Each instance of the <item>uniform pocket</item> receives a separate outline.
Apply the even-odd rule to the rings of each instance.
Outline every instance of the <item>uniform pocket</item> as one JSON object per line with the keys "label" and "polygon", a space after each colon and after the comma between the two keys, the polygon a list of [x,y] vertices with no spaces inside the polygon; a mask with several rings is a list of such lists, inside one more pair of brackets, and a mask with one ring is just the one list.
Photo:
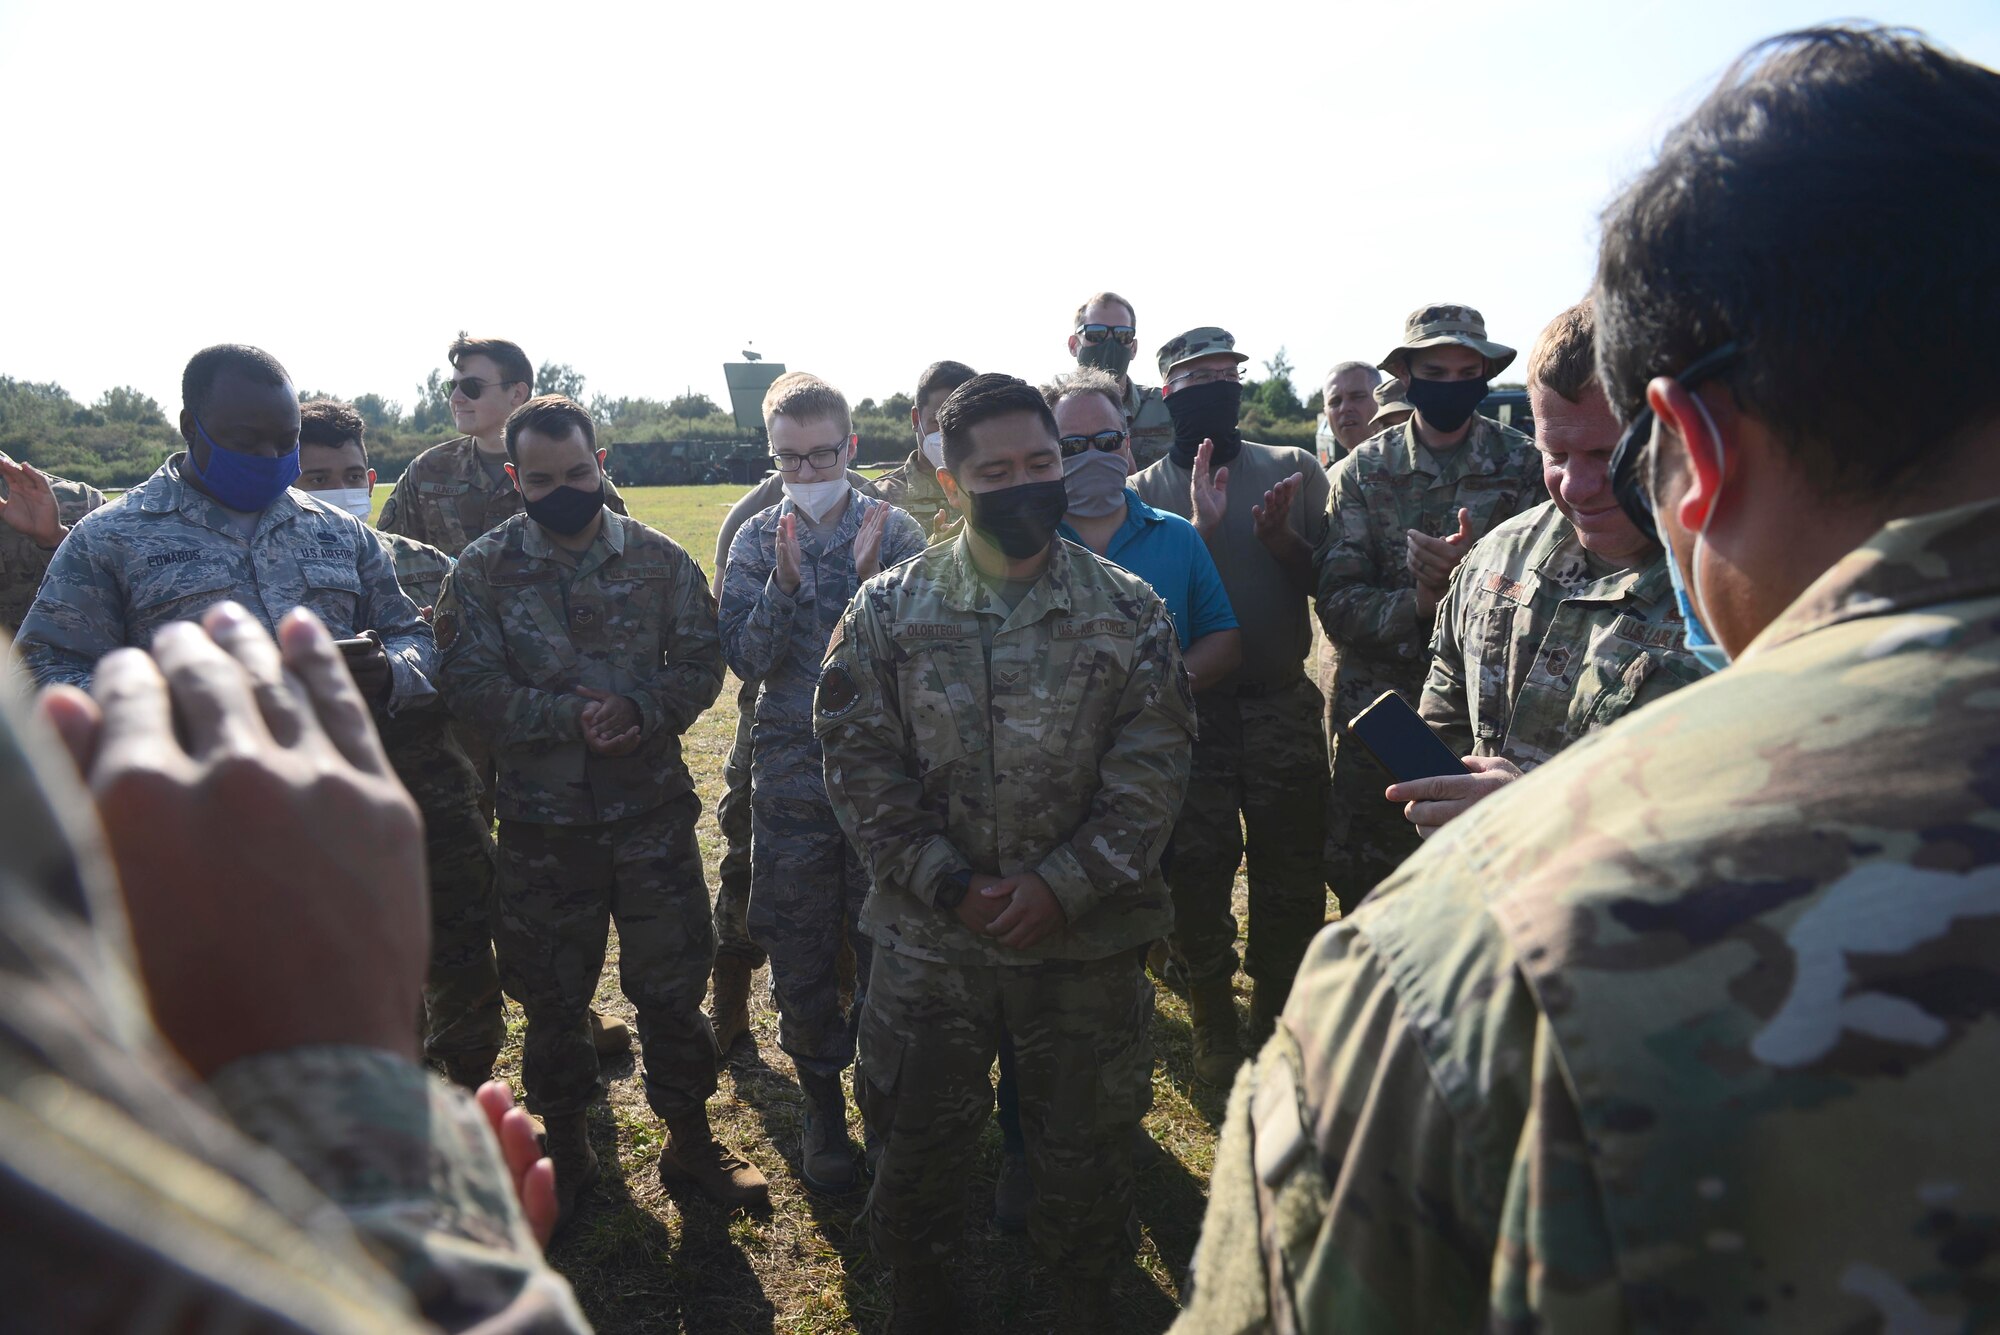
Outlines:
{"label": "uniform pocket", "polygon": [[303,603],[314,611],[336,636],[351,636],[361,629],[357,624],[364,591],[358,573],[350,567],[325,563],[302,563],[301,572],[305,589]]}
{"label": "uniform pocket", "polygon": [[980,717],[982,693],[972,683],[966,651],[954,642],[927,648],[912,655],[900,668],[900,691],[912,742],[916,773],[921,779],[985,748],[985,733]]}

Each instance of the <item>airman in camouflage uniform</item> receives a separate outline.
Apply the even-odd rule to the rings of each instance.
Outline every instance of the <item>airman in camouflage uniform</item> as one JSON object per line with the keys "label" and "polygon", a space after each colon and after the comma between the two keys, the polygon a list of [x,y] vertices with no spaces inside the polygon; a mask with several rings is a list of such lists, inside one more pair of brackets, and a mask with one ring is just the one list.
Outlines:
{"label": "airman in camouflage uniform", "polygon": [[[989,1076],[1003,1027],[1014,1043],[1029,1161],[1036,1191],[1028,1232],[1078,1293],[1071,1312],[1101,1312],[1132,1196],[1130,1142],[1150,1100],[1152,990],[1142,969],[1145,946],[1170,928],[1173,906],[1157,864],[1186,782],[1194,714],[1169,613],[1144,581],[1059,539],[1025,588],[990,583],[975,562],[976,529],[877,576],[850,603],[820,676],[815,725],[825,751],[827,792],[874,881],[860,923],[876,947],[859,1045],[864,1112],[885,1141],[868,1207],[873,1246],[897,1268],[895,1329],[934,1329],[950,1305],[930,1285],[959,1234],[964,1200],[963,1166],[993,1100]],[[944,408],[949,436],[961,402],[1000,404],[963,430],[1034,431],[1034,476],[1062,479],[1053,426],[1033,387],[991,374],[961,385]],[[1032,888],[1057,906],[1054,929],[1018,950],[968,925],[974,902],[1020,907]],[[1007,444],[982,446],[967,474]]]}
{"label": "airman in camouflage uniform", "polygon": [[[857,1027],[864,1007],[870,951],[856,925],[869,882],[859,856],[848,843],[826,793],[821,748],[813,733],[813,700],[828,642],[860,583],[854,547],[864,519],[877,508],[887,512],[876,568],[887,569],[924,550],[926,543],[916,521],[887,502],[855,493],[831,531],[817,532],[790,499],[764,509],[736,532],[719,602],[725,661],[745,681],[759,687],[754,709],[752,798],[754,863],[747,924],[752,938],[769,954],[780,1021],[779,1044],[792,1059],[808,1098],[809,1129],[800,1167],[809,1185],[835,1191],[852,1185],[840,1075],[854,1060]],[[801,556],[799,588],[788,595],[776,576],[779,525],[792,515]],[[854,950],[856,986],[851,1008],[842,1012],[835,960],[844,940]]]}
{"label": "airman in camouflage uniform", "polygon": [[6,522],[0,522],[0,631],[13,636],[32,603],[55,550],[67,532],[86,514],[107,504],[104,494],[92,486],[43,473],[39,475],[55,504],[55,528],[44,534],[31,534],[20,526],[29,521],[29,507],[12,505],[14,491],[8,473],[23,468],[0,454],[0,514]]}
{"label": "airman in camouflage uniform", "polygon": [[[2000,1143],[1990,1133],[1992,1008],[1957,1003],[2000,955],[2000,825],[1989,793],[1965,776],[1993,773],[2000,725],[2000,506],[1991,502],[1892,525],[1824,577],[1730,668],[1592,736],[1451,823],[1359,910],[1316,941],[1277,1035],[1234,1091],[1197,1263],[1196,1300],[1176,1330],[1727,1329],[1776,1318],[1793,1329],[1975,1329],[1992,1281],[1992,1252],[1965,1240],[2000,1212]],[[1845,759],[1828,757],[1828,719]]]}
{"label": "airman in camouflage uniform", "polygon": [[[1337,850],[1326,877],[1345,907],[1351,907],[1416,847],[1418,836],[1398,805],[1385,800],[1382,792],[1393,780],[1365,750],[1345,736],[1345,725],[1385,691],[1396,690],[1415,707],[1428,669],[1432,616],[1423,610],[1407,552],[1409,530],[1444,539],[1461,530],[1460,510],[1472,539],[1547,498],[1534,445],[1526,435],[1475,413],[1461,442],[1437,453],[1419,441],[1419,416],[1373,436],[1333,470],[1325,539],[1315,558],[1318,571],[1317,610],[1330,647],[1335,685],[1326,697],[1326,732],[1332,768],[1334,828],[1328,831],[1327,848]],[[1481,351],[1492,374],[1512,360],[1514,350],[1486,342],[1479,313],[1462,307],[1432,306],[1411,314],[1403,343],[1381,366],[1398,379],[1406,373],[1405,354],[1420,348],[1452,344]]]}
{"label": "airman in camouflage uniform", "polygon": [[915,518],[929,543],[939,541],[950,535],[958,513],[950,507],[935,473],[943,466],[941,437],[937,428],[937,411],[949,393],[974,375],[973,370],[962,363],[946,360],[929,364],[920,376],[911,410],[911,424],[920,442],[904,463],[875,480],[875,493]]}
{"label": "airman in camouflage uniform", "polygon": [[[751,806],[753,724],[758,685],[755,681],[740,681],[737,693],[738,718],[734,738],[724,768],[725,790],[716,808],[717,822],[725,842],[713,907],[717,944],[710,1015],[720,1055],[727,1055],[736,1042],[749,1032],[748,1002],[752,973],[765,962],[765,951],[752,939],[747,921],[750,901],[753,824]],[[726,515],[718,534],[715,556],[716,588],[725,584],[730,545],[745,521],[783,499],[782,476],[774,471],[737,501]],[[850,485],[863,495],[878,496],[874,481],[850,468],[847,474]]]}
{"label": "airman in camouflage uniform", "polygon": [[[447,583],[436,613],[445,693],[454,713],[486,737],[498,761],[499,861],[493,935],[502,982],[527,1013],[522,1072],[528,1107],[545,1120],[566,1211],[596,1171],[581,1117],[597,1088],[598,1066],[587,1023],[612,920],[618,924],[622,989],[637,1010],[647,1100],[674,1135],[662,1169],[670,1173],[723,1152],[709,1130],[704,1103],[717,1086],[713,1034],[700,1009],[715,951],[712,919],[694,827],[701,807],[681,754],[681,735],[717,697],[723,673],[713,602],[699,568],[673,540],[635,520],[600,510],[589,547],[571,552],[527,513],[509,520],[468,547]],[[545,452],[565,448],[589,419],[566,400],[549,395],[517,408],[509,428]],[[585,745],[591,692],[632,704],[638,718],[634,747],[611,755]],[[520,446],[523,485],[539,466]]]}
{"label": "airman in camouflage uniform", "polygon": [[1671,593],[1663,553],[1636,567],[1619,569],[1584,549],[1573,525],[1551,501],[1506,521],[1473,546],[1438,611],[1420,712],[1457,755],[1502,756],[1525,773],[1584,736],[1706,675],[1684,646],[1684,624]]}
{"label": "airman in camouflage uniform", "polygon": [[236,1060],[198,1090],[154,1026],[129,949],[129,929],[92,803],[42,726],[17,724],[12,693],[0,706],[0,810],[7,812],[7,837],[0,841],[0,936],[9,944],[0,971],[0,1090],[0,1214],[11,1226],[0,1260],[9,1326],[58,1331],[166,1328],[411,1332],[469,1328],[512,1332],[589,1330],[565,1282],[549,1270],[526,1226],[484,1115],[466,1098],[403,1058],[377,1048],[293,1047]]}
{"label": "airman in camouflage uniform", "polygon": [[389,716],[437,699],[431,680],[434,652],[431,629],[397,585],[393,563],[376,534],[351,516],[299,491],[286,490],[261,513],[249,541],[238,535],[231,513],[182,478],[188,455],[177,452],[141,485],[79,521],[57,551],[15,643],[22,660],[40,686],[64,682],[87,689],[97,660],[116,647],[149,645],[155,630],[168,622],[195,619],[212,604],[232,598],[269,630],[294,606],[310,607],[337,638],[354,637],[369,629],[379,632],[392,674]]}

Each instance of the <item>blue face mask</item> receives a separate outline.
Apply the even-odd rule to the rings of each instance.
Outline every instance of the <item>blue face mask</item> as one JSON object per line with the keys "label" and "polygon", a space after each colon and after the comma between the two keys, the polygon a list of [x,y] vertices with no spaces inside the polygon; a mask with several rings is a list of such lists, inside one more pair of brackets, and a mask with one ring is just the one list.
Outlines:
{"label": "blue face mask", "polygon": [[230,509],[246,513],[260,513],[281,496],[300,475],[299,448],[295,445],[288,454],[275,457],[251,455],[229,450],[217,444],[196,417],[196,427],[211,453],[206,469],[196,463],[190,450],[189,463],[195,476],[214,499]]}
{"label": "blue face mask", "polygon": [[[1672,551],[1669,547],[1664,554],[1667,570],[1678,608],[1684,620],[1684,644],[1691,655],[1709,672],[1718,672],[1730,664],[1732,656],[1707,631],[1695,609],[1694,601],[1682,577]],[[1719,504],[1719,495],[1712,502],[1694,539],[1693,568],[1698,578],[1706,532]],[[1711,435],[1720,450],[1720,435],[1704,404],[1696,397],[1695,403],[1707,421]]]}

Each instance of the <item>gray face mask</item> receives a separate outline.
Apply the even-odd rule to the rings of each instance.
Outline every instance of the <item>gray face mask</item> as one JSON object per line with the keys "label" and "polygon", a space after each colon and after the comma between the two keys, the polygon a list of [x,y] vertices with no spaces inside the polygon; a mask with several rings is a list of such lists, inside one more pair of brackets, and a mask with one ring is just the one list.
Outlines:
{"label": "gray face mask", "polygon": [[1119,453],[1087,449],[1081,453],[1064,459],[1064,483],[1069,515],[1084,518],[1100,518],[1114,513],[1124,505],[1123,495],[1128,475],[1126,459]]}

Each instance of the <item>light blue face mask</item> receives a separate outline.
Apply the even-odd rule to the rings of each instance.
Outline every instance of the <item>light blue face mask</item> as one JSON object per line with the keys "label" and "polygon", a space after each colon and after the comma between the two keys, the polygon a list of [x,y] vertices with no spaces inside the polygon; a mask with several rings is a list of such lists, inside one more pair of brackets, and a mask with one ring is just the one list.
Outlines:
{"label": "light blue face mask", "polygon": [[[1665,556],[1668,574],[1678,608],[1684,620],[1684,644],[1691,655],[1709,672],[1720,671],[1731,663],[1731,655],[1707,631],[1695,608],[1693,597],[1681,575],[1670,547]],[[1695,536],[1692,561],[1695,577],[1698,581],[1706,531],[1719,505],[1719,495],[1712,500],[1702,524]],[[1694,403],[1707,421],[1712,438],[1716,443],[1720,462],[1721,437],[1705,405],[1697,396]]]}

